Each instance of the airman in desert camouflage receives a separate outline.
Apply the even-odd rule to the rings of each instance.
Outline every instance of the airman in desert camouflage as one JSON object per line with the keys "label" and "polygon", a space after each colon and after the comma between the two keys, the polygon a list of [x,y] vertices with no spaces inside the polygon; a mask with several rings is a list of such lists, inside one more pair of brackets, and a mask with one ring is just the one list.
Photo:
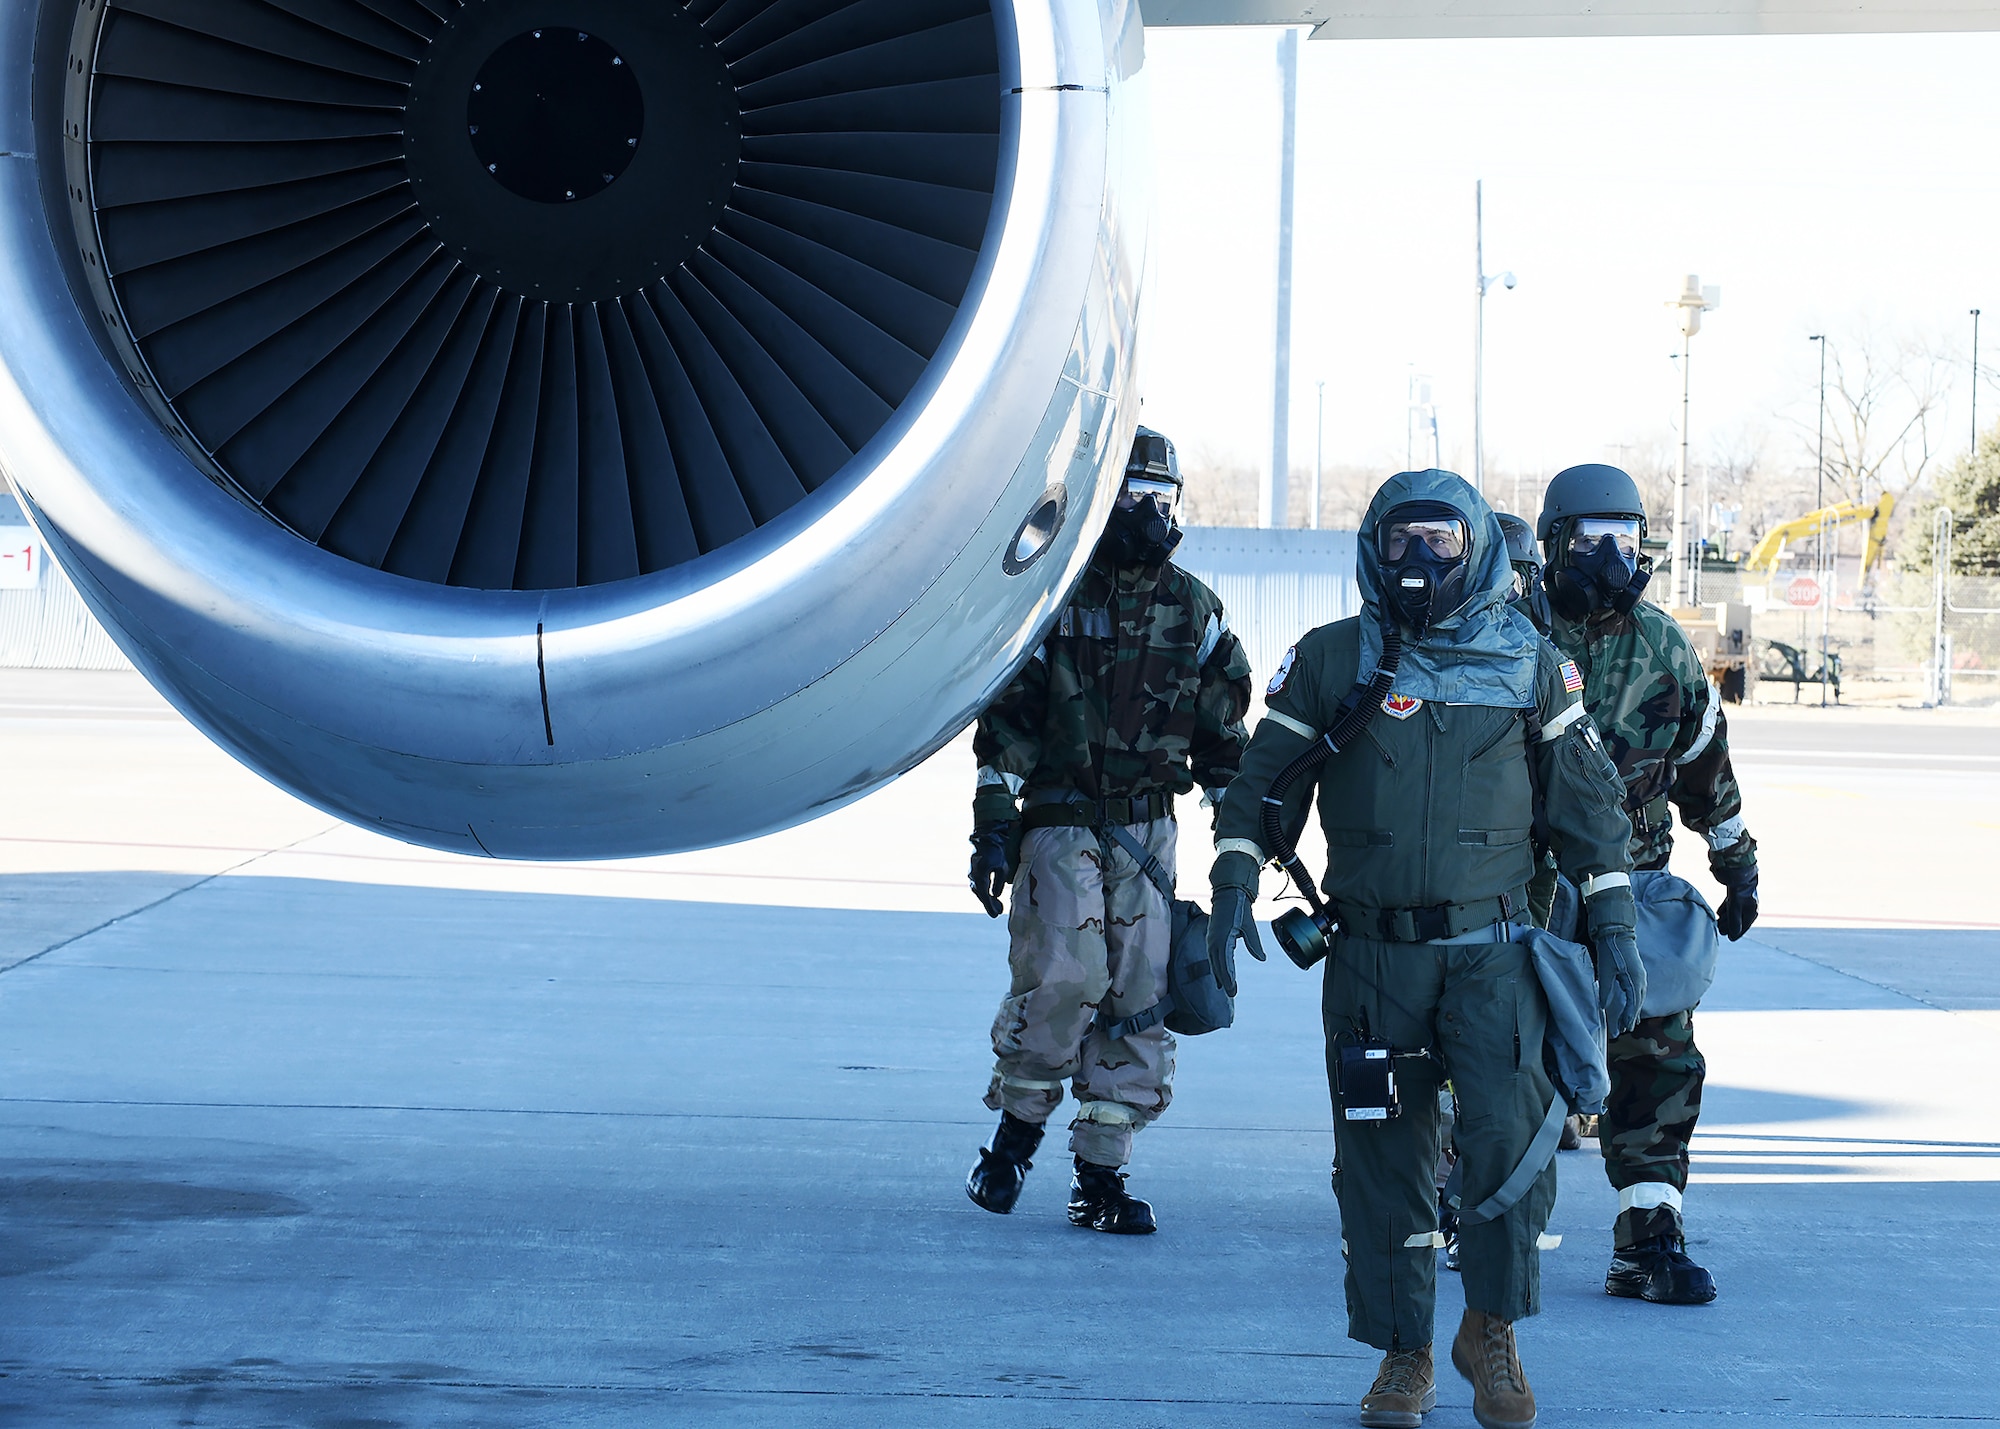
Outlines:
{"label": "airman in desert camouflage", "polygon": [[1156,858],[1170,887],[1176,857],[1175,797],[1203,788],[1212,803],[1234,776],[1247,736],[1242,722],[1251,696],[1248,662],[1213,592],[1170,562],[1181,481],[1171,443],[1141,427],[1109,527],[1076,590],[1033,658],[978,721],[973,748],[979,764],[970,880],[986,909],[997,918],[1008,888],[1011,985],[992,1026],[995,1066],[984,1103],[1003,1118],[968,1179],[969,1197],[991,1212],[1011,1212],[1045,1125],[1070,1088],[1079,1105],[1069,1131],[1076,1172],[1068,1214],[1074,1224],[1112,1233],[1146,1233],[1156,1229],[1151,1207],[1123,1190],[1134,1134],[1165,1111],[1173,1095],[1174,1037],[1157,1022],[1136,1031],[1121,1023],[1158,1005],[1167,992],[1171,905],[1125,843]]}

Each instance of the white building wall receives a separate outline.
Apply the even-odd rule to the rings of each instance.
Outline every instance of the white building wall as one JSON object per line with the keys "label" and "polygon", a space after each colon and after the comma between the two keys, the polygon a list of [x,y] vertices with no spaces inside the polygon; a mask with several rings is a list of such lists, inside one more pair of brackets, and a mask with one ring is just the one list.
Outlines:
{"label": "white building wall", "polygon": [[1350,531],[1216,527],[1188,527],[1173,561],[1214,589],[1223,602],[1230,625],[1247,648],[1259,697],[1285,651],[1307,630],[1360,613],[1355,574],[1356,536]]}

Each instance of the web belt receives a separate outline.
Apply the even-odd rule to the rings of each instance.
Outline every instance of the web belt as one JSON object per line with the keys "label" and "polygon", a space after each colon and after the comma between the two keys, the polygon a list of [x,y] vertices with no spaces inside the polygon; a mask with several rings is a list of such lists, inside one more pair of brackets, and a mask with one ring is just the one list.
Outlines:
{"label": "web belt", "polygon": [[1145,823],[1172,817],[1173,795],[1161,792],[1150,794],[1094,800],[1075,795],[1038,800],[1032,795],[1021,817],[1023,830],[1047,827],[1072,827],[1097,828]]}
{"label": "web belt", "polygon": [[1425,907],[1388,909],[1361,906],[1334,900],[1332,905],[1343,931],[1353,936],[1395,943],[1431,942],[1458,936],[1494,922],[1510,922],[1527,907],[1526,890],[1459,904],[1442,904]]}

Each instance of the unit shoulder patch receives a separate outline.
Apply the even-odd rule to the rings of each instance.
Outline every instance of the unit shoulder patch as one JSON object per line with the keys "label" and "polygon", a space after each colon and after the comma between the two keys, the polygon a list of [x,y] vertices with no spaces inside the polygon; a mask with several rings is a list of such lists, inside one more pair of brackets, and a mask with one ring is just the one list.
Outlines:
{"label": "unit shoulder patch", "polygon": [[1392,693],[1383,699],[1382,710],[1397,719],[1407,719],[1422,707],[1423,701],[1415,697]]}
{"label": "unit shoulder patch", "polygon": [[1560,662],[1565,691],[1572,693],[1582,692],[1585,683],[1574,661],[1566,659]]}
{"label": "unit shoulder patch", "polygon": [[1266,692],[1267,696],[1278,693],[1282,690],[1295,662],[1297,651],[1295,645],[1287,650],[1267,686]]}

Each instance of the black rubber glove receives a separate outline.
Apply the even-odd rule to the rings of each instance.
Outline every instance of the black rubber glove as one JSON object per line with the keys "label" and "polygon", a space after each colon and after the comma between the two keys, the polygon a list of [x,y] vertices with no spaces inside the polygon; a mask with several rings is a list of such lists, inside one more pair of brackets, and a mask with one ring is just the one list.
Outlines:
{"label": "black rubber glove", "polygon": [[1234,944],[1239,937],[1253,958],[1261,962],[1266,960],[1253,910],[1259,879],[1259,862],[1249,854],[1238,850],[1219,854],[1211,869],[1212,910],[1208,930],[1208,954],[1219,985],[1233,997],[1236,990]]}
{"label": "black rubber glove", "polygon": [[1718,928],[1727,939],[1733,942],[1740,939],[1756,921],[1759,908],[1758,888],[1759,880],[1758,866],[1754,863],[1734,867],[1712,868],[1712,873],[1727,890],[1727,894],[1716,914]]}
{"label": "black rubber glove", "polygon": [[970,863],[969,878],[972,890],[990,917],[997,918],[1005,911],[1001,896],[1010,882],[1014,871],[1009,854],[1013,840],[1014,824],[997,821],[977,824],[970,838],[973,850]]}
{"label": "black rubber glove", "polygon": [[1646,990],[1646,973],[1638,951],[1634,927],[1637,907],[1628,887],[1601,890],[1585,899],[1590,940],[1596,963],[1599,1000],[1611,1038],[1625,1034],[1638,1022]]}

